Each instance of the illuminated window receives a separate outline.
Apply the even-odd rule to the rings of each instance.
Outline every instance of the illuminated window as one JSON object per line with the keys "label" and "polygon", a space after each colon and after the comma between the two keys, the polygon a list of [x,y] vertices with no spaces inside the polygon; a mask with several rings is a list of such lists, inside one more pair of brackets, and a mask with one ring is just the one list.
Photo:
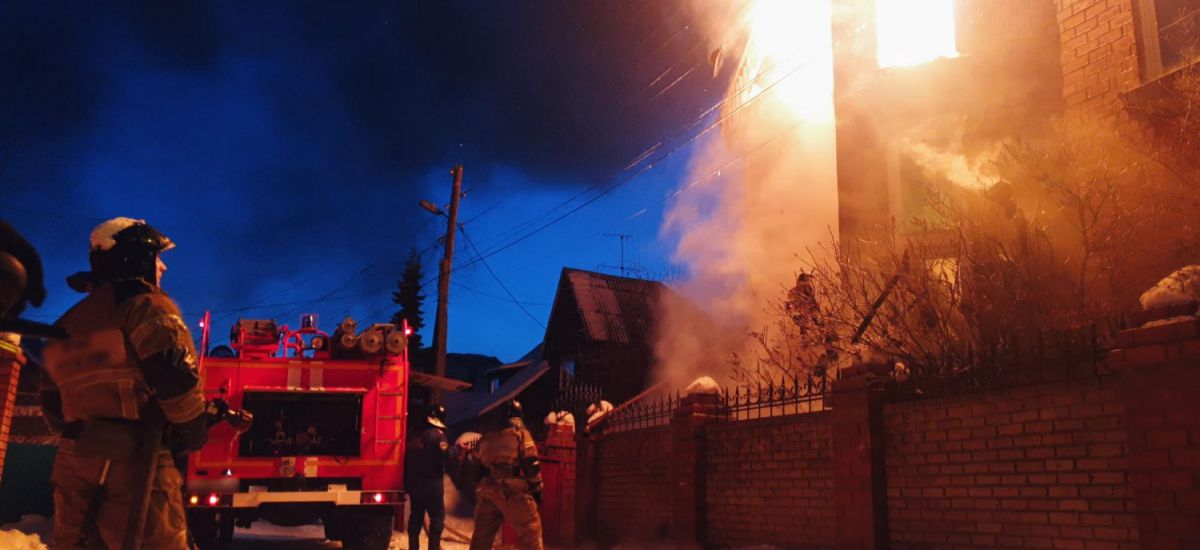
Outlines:
{"label": "illuminated window", "polygon": [[1152,79],[1200,60],[1200,7],[1195,0],[1140,0],[1141,41],[1145,74],[1148,79]]}
{"label": "illuminated window", "polygon": [[955,20],[953,5],[955,0],[876,0],[876,27],[878,47],[878,63],[881,68],[916,65],[940,58],[957,56]]}

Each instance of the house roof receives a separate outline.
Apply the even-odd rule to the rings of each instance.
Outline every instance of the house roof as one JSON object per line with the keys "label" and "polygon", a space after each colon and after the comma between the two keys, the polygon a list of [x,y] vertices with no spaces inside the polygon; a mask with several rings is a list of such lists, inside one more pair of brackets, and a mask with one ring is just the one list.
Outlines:
{"label": "house roof", "polygon": [[448,425],[454,425],[484,415],[503,402],[514,398],[549,371],[551,367],[541,358],[542,346],[540,343],[516,362],[505,365],[498,368],[515,368],[520,369],[503,383],[497,391],[489,393],[484,389],[473,391],[443,395],[448,411]]}
{"label": "house roof", "polygon": [[[569,268],[563,268],[547,335],[554,328],[555,316],[560,315],[559,309],[573,303],[582,321],[586,337],[591,341],[621,344],[645,343],[650,341],[650,333],[654,323],[656,302],[667,289],[661,282],[628,278]],[[573,300],[564,300],[564,292],[569,292]]]}

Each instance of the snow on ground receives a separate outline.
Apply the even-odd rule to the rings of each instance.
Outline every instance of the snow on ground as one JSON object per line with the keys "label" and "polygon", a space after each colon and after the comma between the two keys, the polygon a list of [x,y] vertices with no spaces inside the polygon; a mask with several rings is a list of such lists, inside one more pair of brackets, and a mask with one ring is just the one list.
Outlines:
{"label": "snow on ground", "polygon": [[41,538],[36,535],[31,535],[15,529],[0,530],[0,548],[8,550],[46,550],[47,546],[43,544]]}
{"label": "snow on ground", "polygon": [[703,376],[694,381],[684,389],[684,395],[703,394],[717,394],[720,390],[720,386],[711,377]]}
{"label": "snow on ground", "polygon": [[37,515],[24,515],[18,522],[4,525],[0,525],[0,549],[27,550],[45,549],[47,545],[52,543],[53,523],[51,518]]}
{"label": "snow on ground", "polygon": [[1159,282],[1155,286],[1143,293],[1139,299],[1140,304],[1143,310],[1155,309],[1195,300],[1200,300],[1200,265],[1190,265],[1177,270]]}
{"label": "snow on ground", "polygon": [[[250,529],[240,528],[235,529],[231,550],[331,550],[342,548],[339,543],[324,540],[324,527],[320,525],[306,525],[294,527],[280,526],[261,520],[255,522]],[[443,535],[441,548],[448,550],[467,550],[473,527],[473,506],[470,500],[458,491],[447,477],[445,483],[445,501],[447,510],[446,531]],[[0,550],[46,550],[52,531],[52,519],[39,516],[26,515],[19,522],[0,526]],[[409,550],[407,532],[394,531],[389,550]],[[429,547],[424,530],[420,537],[422,549]],[[618,546],[622,550],[636,550],[631,546]]]}

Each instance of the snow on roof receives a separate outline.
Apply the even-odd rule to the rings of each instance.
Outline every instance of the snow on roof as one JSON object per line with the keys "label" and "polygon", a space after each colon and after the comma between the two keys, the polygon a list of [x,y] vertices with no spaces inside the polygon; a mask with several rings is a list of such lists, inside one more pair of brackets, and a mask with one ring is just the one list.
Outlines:
{"label": "snow on roof", "polygon": [[541,359],[541,343],[518,361],[526,363],[494,392],[470,391],[443,395],[448,413],[447,425],[454,425],[480,416],[490,411],[500,404],[515,397],[550,370],[549,364]]}

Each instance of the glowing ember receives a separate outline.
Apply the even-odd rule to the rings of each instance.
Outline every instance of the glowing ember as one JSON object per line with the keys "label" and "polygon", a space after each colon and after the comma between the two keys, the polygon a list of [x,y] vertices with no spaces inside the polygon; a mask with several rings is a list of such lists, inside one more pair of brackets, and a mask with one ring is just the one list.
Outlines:
{"label": "glowing ember", "polygon": [[940,58],[957,56],[953,0],[876,0],[876,16],[878,51],[878,63],[880,67],[891,67],[916,65]]}
{"label": "glowing ember", "polygon": [[801,117],[812,119],[832,117],[832,52],[830,22],[831,7],[829,1],[757,0],[751,11],[751,39],[735,89],[744,102],[760,94],[768,93],[772,101],[781,103]]}

